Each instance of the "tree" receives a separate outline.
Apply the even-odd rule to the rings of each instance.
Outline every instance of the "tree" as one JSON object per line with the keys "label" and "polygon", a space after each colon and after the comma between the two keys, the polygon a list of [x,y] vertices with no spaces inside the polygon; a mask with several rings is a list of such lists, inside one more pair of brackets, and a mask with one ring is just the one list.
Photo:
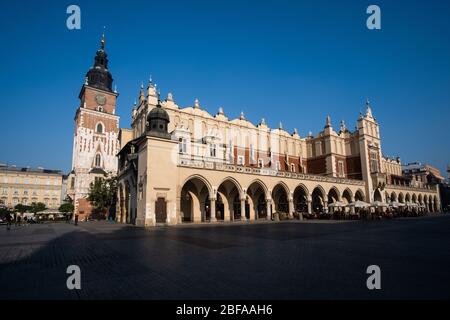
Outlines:
{"label": "tree", "polygon": [[94,206],[94,214],[96,214],[103,218],[105,218],[110,212],[114,210],[116,201],[117,186],[117,182],[116,178],[108,178],[104,179],[100,178],[95,180],[94,182],[90,184],[90,188],[89,192],[88,199]]}
{"label": "tree", "polygon": [[35,213],[40,212],[46,210],[46,205],[44,203],[40,202],[37,203],[33,202],[31,206],[31,212]]}
{"label": "tree", "polygon": [[18,204],[14,207],[16,211],[22,214],[28,211],[31,211],[32,207],[30,206],[25,205],[21,204]]}
{"label": "tree", "polygon": [[12,214],[13,212],[8,208],[4,207],[0,207],[0,217],[1,219],[5,219],[8,214]]}
{"label": "tree", "polygon": [[58,210],[61,212],[66,213],[73,213],[74,209],[74,205],[71,203],[63,203],[59,208]]}

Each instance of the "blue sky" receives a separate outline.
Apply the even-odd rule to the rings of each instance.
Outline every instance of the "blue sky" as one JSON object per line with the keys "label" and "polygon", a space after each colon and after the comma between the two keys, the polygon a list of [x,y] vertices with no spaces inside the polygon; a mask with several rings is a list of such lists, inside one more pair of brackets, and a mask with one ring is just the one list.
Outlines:
{"label": "blue sky", "polygon": [[[237,118],[242,109],[247,118],[257,124],[263,116],[271,127],[277,127],[280,120],[288,131],[298,128],[301,137],[311,131],[315,134],[322,130],[326,116],[330,115],[335,128],[343,118],[349,128],[354,129],[359,112],[363,111],[366,97],[371,101],[374,115],[380,123],[383,153],[389,156],[401,156],[403,162],[419,161],[429,163],[443,170],[450,161],[450,2],[445,0],[423,1],[205,1],[196,0],[175,1],[46,1],[5,2],[0,9],[0,38],[2,45],[0,52],[0,162],[32,167],[41,166],[69,171],[71,163],[75,110],[79,106],[78,93],[98,47],[102,29],[106,25],[106,49],[109,55],[111,71],[119,92],[118,109],[122,127],[129,127],[131,108],[142,81],[146,83],[150,75],[160,88],[164,98],[170,90],[180,106],[192,105],[196,96],[204,108],[214,114],[221,105],[230,118]],[[366,9],[372,3],[381,7],[382,29],[374,31],[366,29]],[[81,30],[67,30],[66,25],[66,7],[75,3],[81,7]]]}

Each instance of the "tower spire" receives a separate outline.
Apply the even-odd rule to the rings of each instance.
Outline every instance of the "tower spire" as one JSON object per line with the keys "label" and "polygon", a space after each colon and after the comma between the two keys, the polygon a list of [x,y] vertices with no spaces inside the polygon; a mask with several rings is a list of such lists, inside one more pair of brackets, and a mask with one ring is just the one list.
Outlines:
{"label": "tower spire", "polygon": [[106,28],[104,25],[103,29],[104,29],[102,33],[101,44],[101,49],[104,50],[105,42],[105,28]]}

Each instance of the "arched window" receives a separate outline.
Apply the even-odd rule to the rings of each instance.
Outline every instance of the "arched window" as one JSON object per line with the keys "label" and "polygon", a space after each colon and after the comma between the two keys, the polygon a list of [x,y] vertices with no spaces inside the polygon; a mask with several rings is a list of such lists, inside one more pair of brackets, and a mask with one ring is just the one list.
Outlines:
{"label": "arched window", "polygon": [[101,158],[100,154],[97,154],[95,158],[95,165],[96,167],[100,167],[101,165]]}
{"label": "arched window", "polygon": [[103,125],[100,123],[98,123],[96,127],[96,132],[99,133],[103,133]]}

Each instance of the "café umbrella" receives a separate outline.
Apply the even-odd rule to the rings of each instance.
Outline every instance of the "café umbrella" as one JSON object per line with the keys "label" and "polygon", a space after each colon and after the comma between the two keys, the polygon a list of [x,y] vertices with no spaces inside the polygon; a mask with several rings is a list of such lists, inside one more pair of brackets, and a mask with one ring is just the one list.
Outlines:
{"label": "caf\u00e9 umbrella", "polygon": [[369,203],[363,201],[357,200],[357,201],[350,203],[349,206],[357,208],[367,208],[371,206]]}
{"label": "caf\u00e9 umbrella", "polygon": [[339,201],[338,201],[328,204],[328,207],[331,208],[340,208],[348,206],[344,203]]}
{"label": "caf\u00e9 umbrella", "polygon": [[374,201],[371,206],[374,207],[378,208],[379,207],[388,207],[388,204],[380,201]]}

